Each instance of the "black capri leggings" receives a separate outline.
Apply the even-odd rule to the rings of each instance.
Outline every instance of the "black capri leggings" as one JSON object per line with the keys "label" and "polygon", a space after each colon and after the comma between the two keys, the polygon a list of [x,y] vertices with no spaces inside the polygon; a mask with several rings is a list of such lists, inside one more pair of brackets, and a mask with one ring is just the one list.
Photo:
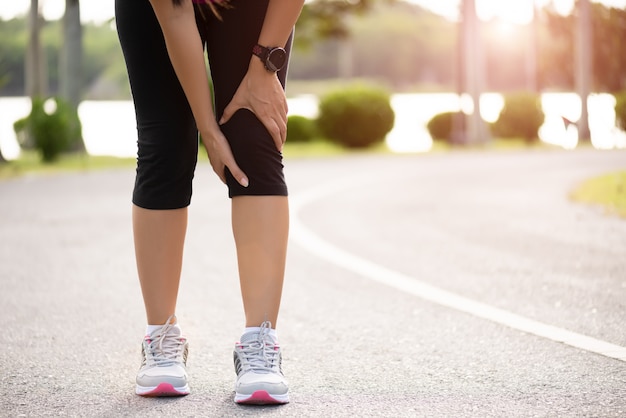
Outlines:
{"label": "black capri leggings", "polygon": [[[128,72],[136,113],[138,136],[138,152],[136,178],[133,194],[133,204],[146,209],[175,209],[189,206],[192,193],[192,184],[198,153],[198,134],[192,112],[169,59],[161,29],[148,0],[116,0],[115,7],[117,29]],[[220,10],[221,20],[217,19],[206,5],[195,5],[198,28],[206,47],[214,89],[216,118],[219,119],[247,71],[253,48],[258,39],[269,0],[231,0],[231,8]],[[230,197],[242,195],[288,195],[283,172],[282,154],[278,151],[270,134],[252,112],[241,108],[221,128],[230,145],[237,163],[249,178],[249,186],[245,188],[239,185],[227,168],[225,173]],[[283,86],[285,86],[287,66],[277,74]],[[291,38],[285,48],[290,52]]]}

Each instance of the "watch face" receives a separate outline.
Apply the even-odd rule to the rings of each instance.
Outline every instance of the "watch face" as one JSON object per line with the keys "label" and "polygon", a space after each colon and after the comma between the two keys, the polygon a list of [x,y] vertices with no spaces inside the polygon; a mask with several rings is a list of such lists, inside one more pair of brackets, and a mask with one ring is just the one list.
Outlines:
{"label": "watch face", "polygon": [[278,47],[271,50],[267,58],[266,63],[267,69],[273,71],[277,71],[281,70],[284,66],[287,59],[287,55],[286,51],[282,48]]}

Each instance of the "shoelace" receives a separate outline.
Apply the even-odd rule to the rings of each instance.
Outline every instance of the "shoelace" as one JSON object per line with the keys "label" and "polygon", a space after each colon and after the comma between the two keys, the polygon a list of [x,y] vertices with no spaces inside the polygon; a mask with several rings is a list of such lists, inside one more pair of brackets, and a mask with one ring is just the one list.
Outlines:
{"label": "shoelace", "polygon": [[147,348],[149,352],[145,354],[144,363],[149,365],[166,366],[178,361],[181,361],[180,357],[183,349],[184,343],[183,339],[177,336],[169,335],[168,334],[173,325],[171,322],[172,316],[167,321],[163,327],[158,332],[155,338],[150,340]]}
{"label": "shoelace", "polygon": [[261,325],[261,329],[257,339],[249,342],[239,343],[238,345],[243,356],[244,360],[241,365],[244,371],[250,371],[265,373],[276,371],[279,366],[279,353],[278,346],[269,335],[269,331],[272,327],[268,320]]}

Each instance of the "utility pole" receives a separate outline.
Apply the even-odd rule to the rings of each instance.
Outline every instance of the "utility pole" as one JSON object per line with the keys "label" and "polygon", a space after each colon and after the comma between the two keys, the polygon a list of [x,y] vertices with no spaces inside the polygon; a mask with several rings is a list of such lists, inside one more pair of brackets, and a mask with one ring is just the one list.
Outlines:
{"label": "utility pole", "polygon": [[588,105],[592,76],[592,37],[590,0],[578,0],[578,6],[576,40],[576,88],[581,100],[581,117],[577,124],[579,136],[579,141],[588,141],[590,137]]}

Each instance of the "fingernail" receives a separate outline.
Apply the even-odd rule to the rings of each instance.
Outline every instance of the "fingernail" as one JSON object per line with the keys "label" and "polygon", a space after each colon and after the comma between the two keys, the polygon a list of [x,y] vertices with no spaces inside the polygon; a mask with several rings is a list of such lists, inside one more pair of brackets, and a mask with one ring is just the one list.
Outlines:
{"label": "fingernail", "polygon": [[248,179],[246,178],[242,178],[240,183],[242,186],[247,188],[249,184]]}
{"label": "fingernail", "polygon": [[219,120],[218,124],[221,125],[224,123],[224,118],[223,117]]}

